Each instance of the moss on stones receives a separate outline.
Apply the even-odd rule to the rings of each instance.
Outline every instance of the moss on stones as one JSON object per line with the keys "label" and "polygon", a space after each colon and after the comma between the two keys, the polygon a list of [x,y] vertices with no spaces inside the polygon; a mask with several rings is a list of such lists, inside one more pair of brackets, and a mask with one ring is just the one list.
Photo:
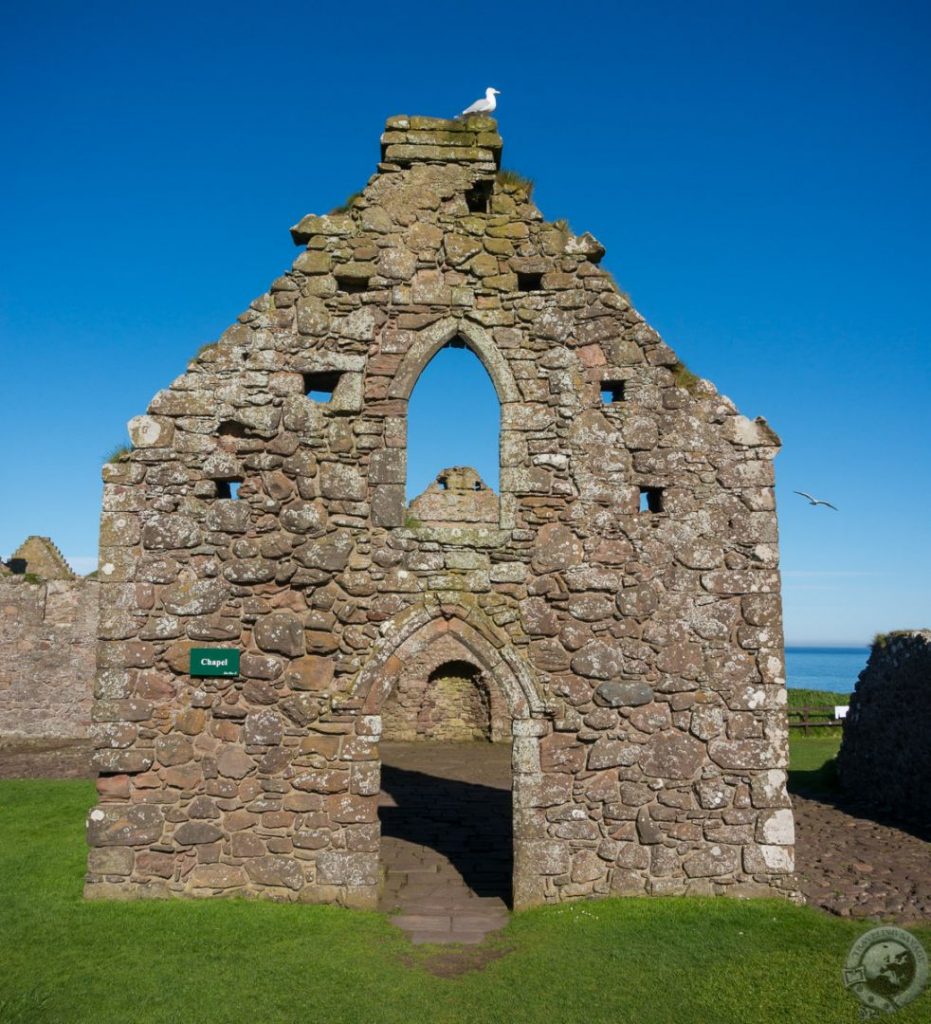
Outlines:
{"label": "moss on stones", "polygon": [[105,464],[115,464],[126,461],[132,452],[131,446],[121,444],[114,447],[110,452],[105,455],[104,460]]}
{"label": "moss on stones", "polygon": [[685,389],[690,393],[695,394],[701,379],[695,374],[681,361],[676,361],[671,368],[675,382],[677,386]]}
{"label": "moss on stones", "polygon": [[511,169],[500,169],[496,176],[496,184],[505,191],[522,193],[527,202],[531,198],[534,187],[534,181],[528,177],[522,175]]}

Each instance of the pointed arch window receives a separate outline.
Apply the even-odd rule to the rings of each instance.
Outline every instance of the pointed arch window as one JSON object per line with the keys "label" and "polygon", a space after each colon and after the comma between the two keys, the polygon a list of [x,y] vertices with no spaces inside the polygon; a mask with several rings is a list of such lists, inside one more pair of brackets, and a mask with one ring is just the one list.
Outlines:
{"label": "pointed arch window", "polygon": [[422,371],[411,392],[408,409],[407,452],[407,500],[411,499],[426,489],[443,469],[453,466],[472,466],[493,491],[499,490],[500,405],[492,379],[481,360],[458,336],[439,349]]}

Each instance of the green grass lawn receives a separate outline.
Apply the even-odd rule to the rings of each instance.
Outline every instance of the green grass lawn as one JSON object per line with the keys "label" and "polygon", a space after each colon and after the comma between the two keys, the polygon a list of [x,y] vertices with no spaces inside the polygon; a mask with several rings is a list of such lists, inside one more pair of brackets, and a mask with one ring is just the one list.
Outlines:
{"label": "green grass lawn", "polygon": [[852,693],[839,693],[832,691],[797,688],[787,688],[788,708],[799,708],[805,706],[822,706],[849,705]]}
{"label": "green grass lawn", "polygon": [[[517,915],[494,943],[505,953],[478,970],[448,978],[431,973],[431,951],[413,946],[379,914],[238,900],[112,903],[84,902],[81,896],[84,861],[83,818],[94,797],[93,785],[82,781],[12,781],[0,785],[0,1022],[80,1024],[222,1024],[448,1022],[671,1024],[850,1022],[857,1019],[857,1002],[842,989],[841,970],[848,947],[870,924],[849,922],[775,900],[749,901],[674,898],[610,900],[544,908]],[[903,1023],[929,1020],[931,996],[927,993],[895,1017]],[[931,950],[931,928],[913,929]]]}
{"label": "green grass lawn", "polygon": [[[790,733],[790,756],[789,787],[791,791],[811,793],[832,793],[837,791],[838,785],[835,759],[840,747],[841,739],[840,730],[825,730],[817,735],[803,735],[796,731]],[[827,731],[831,735],[823,735]]]}

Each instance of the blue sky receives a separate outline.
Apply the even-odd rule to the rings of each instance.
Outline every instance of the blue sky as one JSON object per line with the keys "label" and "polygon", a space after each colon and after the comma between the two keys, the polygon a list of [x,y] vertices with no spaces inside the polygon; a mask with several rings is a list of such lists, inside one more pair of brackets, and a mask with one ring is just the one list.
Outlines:
{"label": "blue sky", "polygon": [[[608,247],[605,265],[683,360],[753,416],[764,414],[785,442],[777,464],[787,637],[793,643],[861,643],[878,630],[931,625],[929,274],[931,147],[931,12],[923,3],[623,3],[578,9],[564,3],[351,5],[207,3],[37,3],[6,11],[0,41],[5,151],[0,167],[0,344],[4,453],[0,554],[7,556],[28,533],[49,534],[81,571],[94,566],[102,455],[126,439],[125,424],[297,256],[286,229],[308,211],[324,212],[358,189],[374,170],[383,120],[394,113],[454,114],[491,85],[498,87],[505,163],[536,180],[535,198],[546,216],[592,232]],[[418,422],[453,383],[464,390],[463,368],[435,365],[414,392],[411,471],[427,481],[440,466],[417,461]],[[809,509],[794,489],[824,495],[842,510]],[[495,427],[496,410],[475,398],[481,421]]]}

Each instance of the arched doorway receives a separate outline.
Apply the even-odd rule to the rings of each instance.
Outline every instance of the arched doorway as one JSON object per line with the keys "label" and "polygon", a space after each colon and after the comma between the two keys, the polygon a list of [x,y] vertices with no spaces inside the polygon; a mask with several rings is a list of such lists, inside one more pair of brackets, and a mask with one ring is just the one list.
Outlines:
{"label": "arched doorway", "polygon": [[530,802],[527,795],[539,783],[538,739],[547,729],[542,706],[527,667],[477,609],[436,606],[411,609],[383,628],[383,639],[361,673],[356,692],[365,715],[378,717],[383,730],[379,748],[382,778],[379,812],[380,825],[381,909],[400,913],[395,920],[418,941],[477,941],[506,920],[508,907],[525,903],[524,895],[539,886],[520,877],[522,836],[514,826],[519,808]]}
{"label": "arched doorway", "polygon": [[418,654],[406,661],[382,707],[382,739],[386,742],[502,742],[510,739],[511,731],[507,703],[491,673],[484,671],[472,653],[453,635],[439,636]]}

